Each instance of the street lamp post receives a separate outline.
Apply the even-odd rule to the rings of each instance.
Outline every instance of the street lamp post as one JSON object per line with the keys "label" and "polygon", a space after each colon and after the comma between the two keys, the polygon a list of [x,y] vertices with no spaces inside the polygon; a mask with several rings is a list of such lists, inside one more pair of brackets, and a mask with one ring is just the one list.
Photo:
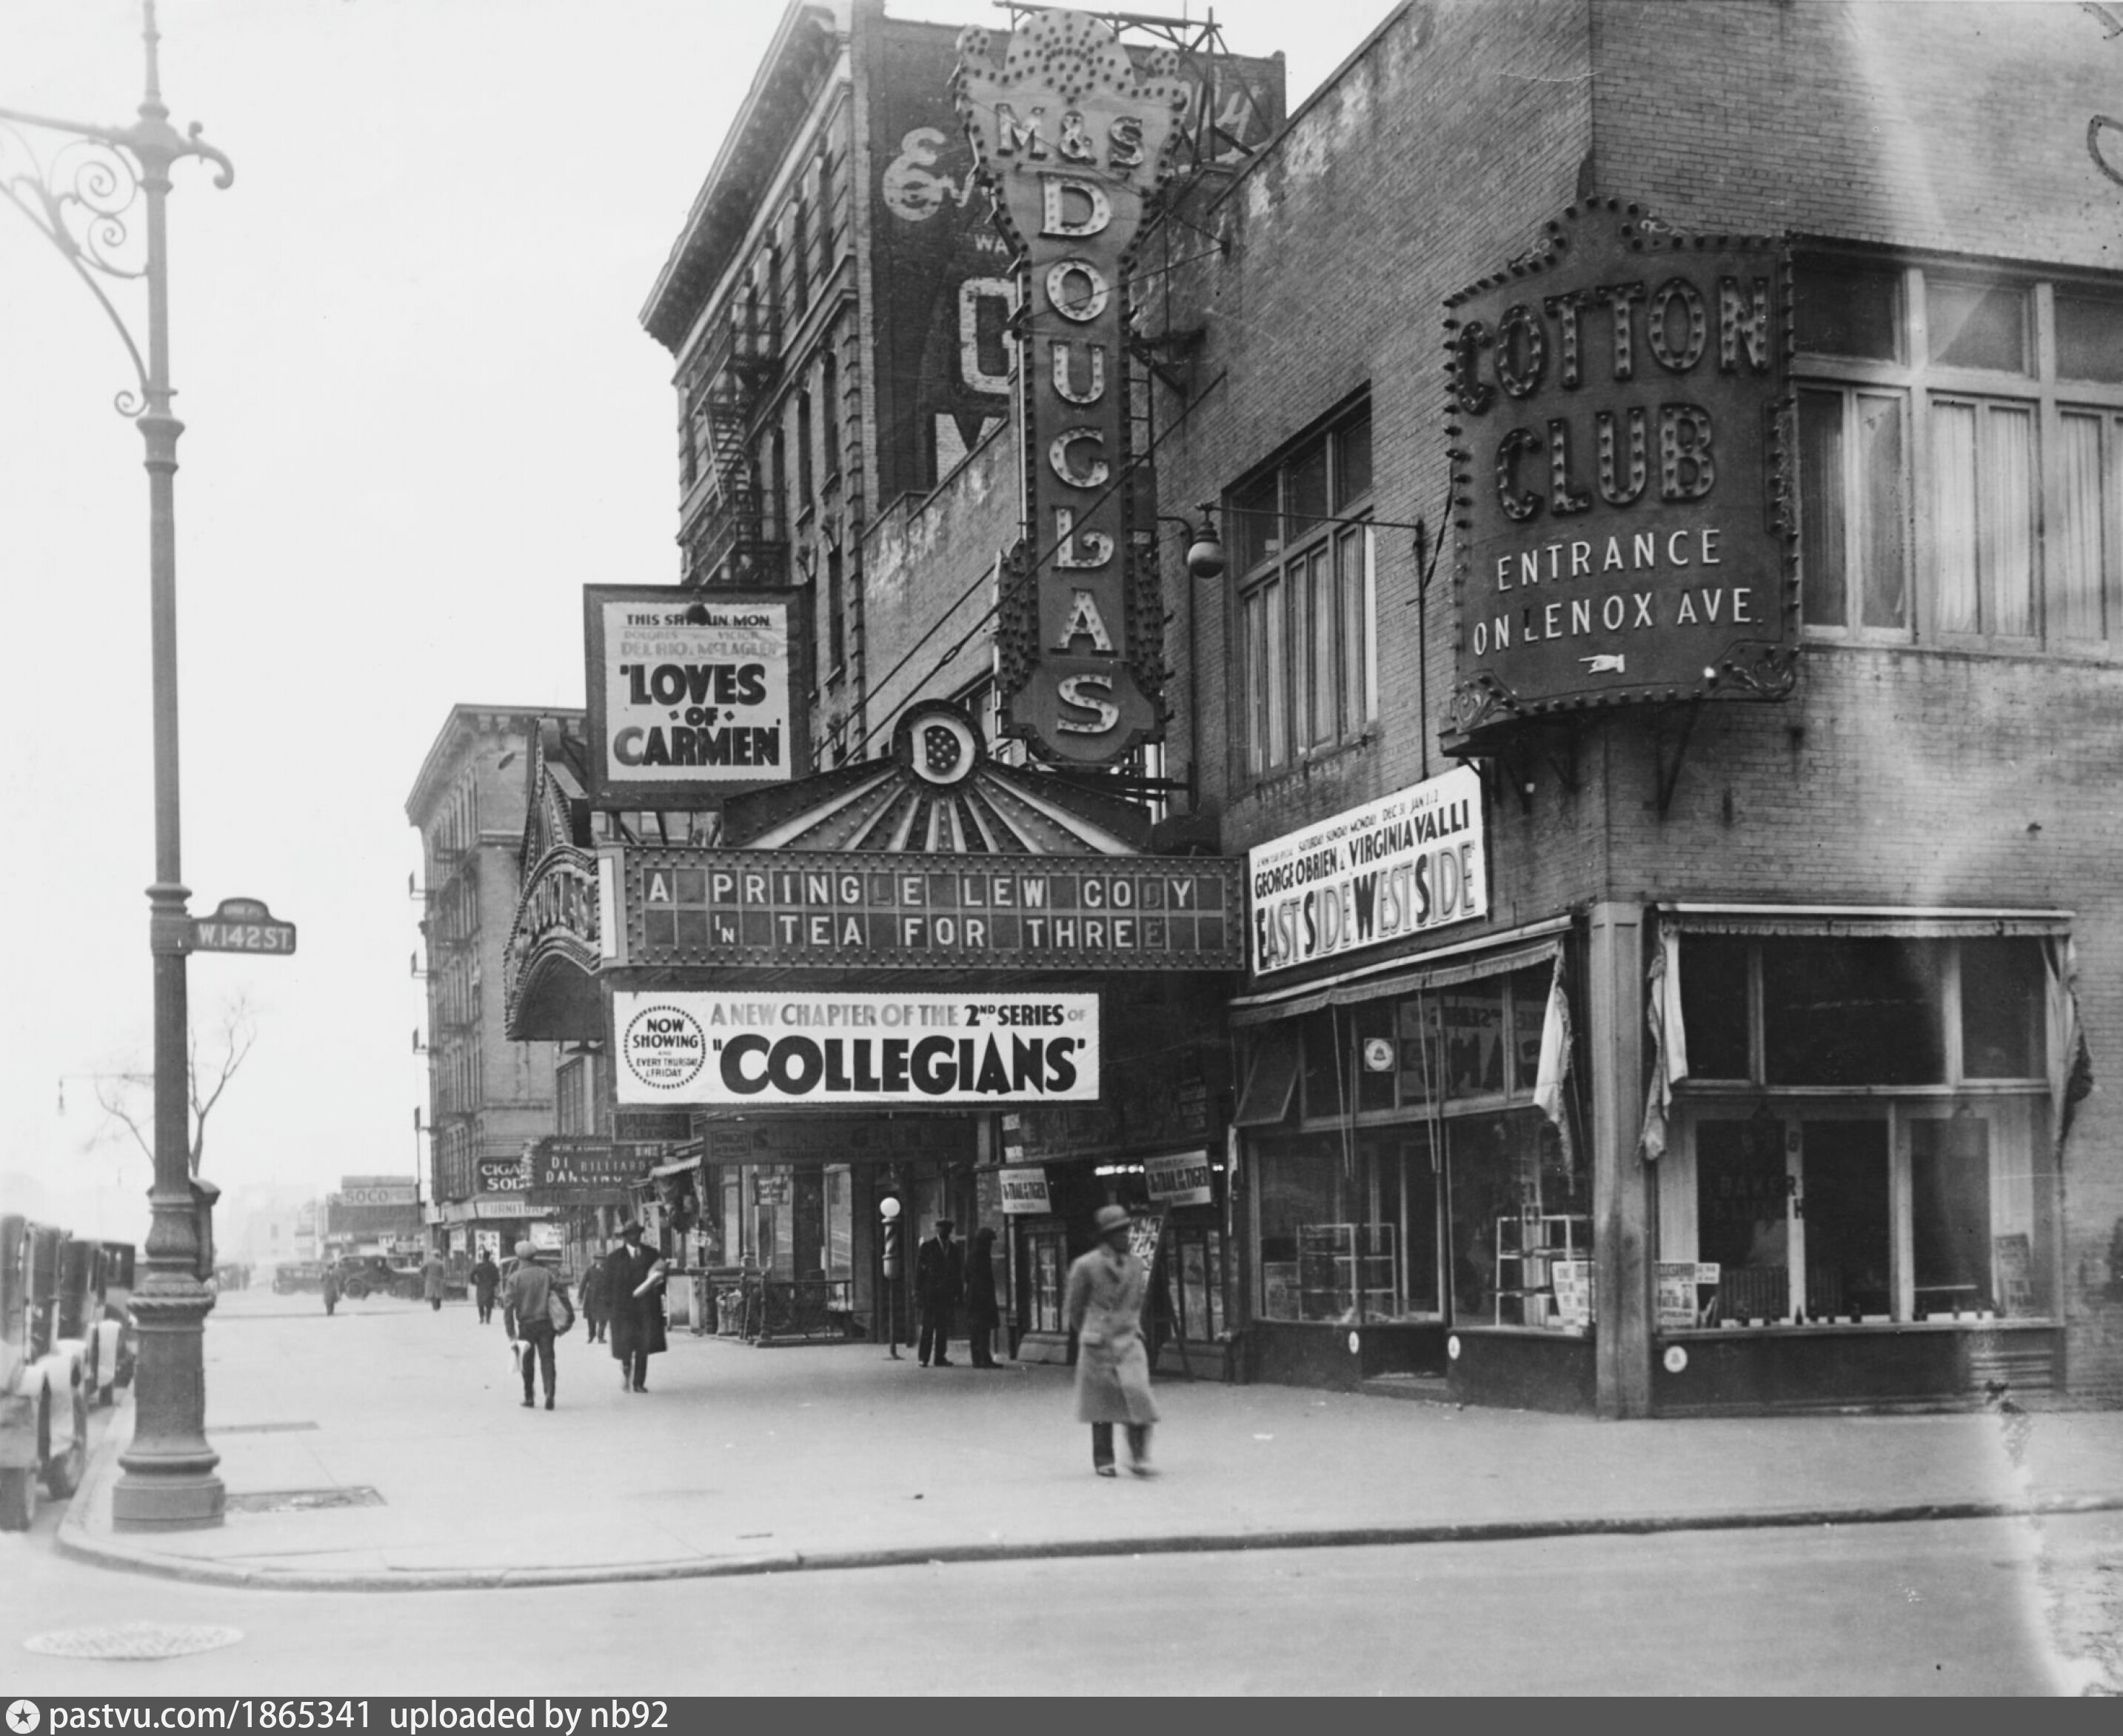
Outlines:
{"label": "street lamp post", "polygon": [[[221,1523],[225,1494],[204,1430],[204,1327],[213,1299],[204,1282],[211,1255],[211,1189],[194,1187],[189,1165],[186,959],[191,931],[180,868],[174,492],[180,423],[171,412],[165,204],[173,163],[190,156],[214,163],[218,187],[232,184],[233,167],[220,150],[171,127],[160,93],[154,0],[143,0],[146,86],[135,123],[118,129],[0,109],[0,125],[26,165],[7,164],[0,190],[54,245],[105,310],[128,350],[138,380],[115,401],[142,430],[149,481],[151,643],[156,880],[148,890],[153,987],[154,1175],[143,1275],[130,1301],[140,1334],[134,1434],[114,1491],[113,1523],[123,1529],[171,1529]],[[144,283],[147,303],[146,359],[101,279]],[[144,259],[134,259],[131,207],[144,195]],[[63,138],[47,165],[21,129]]]}

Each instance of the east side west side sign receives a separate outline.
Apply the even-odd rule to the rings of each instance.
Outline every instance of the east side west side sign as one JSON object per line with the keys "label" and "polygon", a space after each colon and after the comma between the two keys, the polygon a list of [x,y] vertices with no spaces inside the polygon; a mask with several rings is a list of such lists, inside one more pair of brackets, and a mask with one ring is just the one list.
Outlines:
{"label": "east side west side sign", "polygon": [[1464,767],[1251,849],[1248,854],[1249,967],[1257,977],[1333,956],[1398,942],[1488,914],[1488,875],[1480,775]]}
{"label": "east side west side sign", "polygon": [[614,991],[612,1006],[618,1103],[837,1109],[863,1104],[909,1109],[1097,1100],[1099,1095],[1099,1001],[1096,993],[968,992],[957,995],[808,992]]}
{"label": "east side west side sign", "polygon": [[789,782],[795,774],[802,741],[793,706],[794,643],[786,594],[629,586],[586,586],[584,589],[591,800],[596,805],[647,807]]}
{"label": "east side west side sign", "polygon": [[1463,739],[1546,713],[1704,697],[1782,698],[1795,682],[1796,523],[1788,363],[1790,334],[1788,260],[1781,244],[1750,237],[1679,235],[1619,201],[1596,200],[1549,224],[1543,249],[1448,300],[1451,455],[1462,507],[1458,569],[1460,622],[1451,732]]}

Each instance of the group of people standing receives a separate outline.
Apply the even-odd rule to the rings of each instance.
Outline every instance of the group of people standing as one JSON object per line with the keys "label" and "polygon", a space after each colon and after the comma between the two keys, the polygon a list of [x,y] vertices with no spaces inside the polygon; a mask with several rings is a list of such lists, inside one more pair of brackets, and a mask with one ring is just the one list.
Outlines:
{"label": "group of people standing", "polygon": [[1001,1316],[994,1286],[993,1229],[984,1226],[975,1232],[969,1249],[954,1241],[954,1221],[939,1218],[930,1236],[917,1250],[915,1272],[916,1297],[920,1323],[916,1358],[922,1366],[953,1367],[947,1352],[961,1302],[966,1314],[970,1361],[976,1368],[996,1368],[992,1341]]}

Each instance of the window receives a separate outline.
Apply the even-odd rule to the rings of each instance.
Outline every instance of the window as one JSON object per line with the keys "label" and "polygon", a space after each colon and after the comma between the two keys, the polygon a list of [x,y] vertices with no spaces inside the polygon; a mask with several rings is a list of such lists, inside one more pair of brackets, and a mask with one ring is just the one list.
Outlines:
{"label": "window", "polygon": [[1361,738],[1375,717],[1375,682],[1373,667],[1374,543],[1371,527],[1358,522],[1369,509],[1371,481],[1371,428],[1367,406],[1302,441],[1269,471],[1230,492],[1225,512],[1240,588],[1239,615],[1244,744],[1249,776],[1264,778]]}
{"label": "window", "polygon": [[827,614],[827,638],[829,673],[841,669],[846,660],[846,605],[844,593],[844,556],[837,541],[829,542],[825,555],[827,574],[824,604]]}
{"label": "window", "polygon": [[1699,1277],[1696,1311],[1662,1315],[1662,1330],[2041,1316],[2054,1307],[2058,1183],[2049,1127],[2047,974],[2041,939],[1687,935],[1680,945],[1682,1018],[1689,1066],[1675,1139],[1658,1175],[1661,1261],[1715,1264],[1714,1282]]}
{"label": "window", "polygon": [[813,416],[811,396],[808,390],[797,393],[795,410],[799,498],[795,512],[799,518],[811,509],[815,486]]}
{"label": "window", "polygon": [[588,1063],[580,1057],[564,1063],[555,1072],[556,1130],[563,1135],[588,1133],[591,1129],[588,1117]]}
{"label": "window", "polygon": [[1800,261],[1795,296],[1803,621],[1816,634],[1853,639],[2101,653],[2116,649],[2123,585],[2123,298],[2088,286],[1816,258]]}
{"label": "window", "polygon": [[822,396],[823,447],[823,473],[829,485],[839,475],[842,460],[840,413],[841,406],[837,359],[830,353],[823,359]]}

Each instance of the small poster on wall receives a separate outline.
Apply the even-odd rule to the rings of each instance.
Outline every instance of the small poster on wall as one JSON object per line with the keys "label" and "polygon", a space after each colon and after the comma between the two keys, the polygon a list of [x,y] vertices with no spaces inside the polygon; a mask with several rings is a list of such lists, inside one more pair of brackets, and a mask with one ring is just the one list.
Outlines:
{"label": "small poster on wall", "polygon": [[1593,1323],[1592,1260],[1568,1259],[1552,1261],[1551,1274],[1558,1323],[1564,1328],[1582,1329]]}

